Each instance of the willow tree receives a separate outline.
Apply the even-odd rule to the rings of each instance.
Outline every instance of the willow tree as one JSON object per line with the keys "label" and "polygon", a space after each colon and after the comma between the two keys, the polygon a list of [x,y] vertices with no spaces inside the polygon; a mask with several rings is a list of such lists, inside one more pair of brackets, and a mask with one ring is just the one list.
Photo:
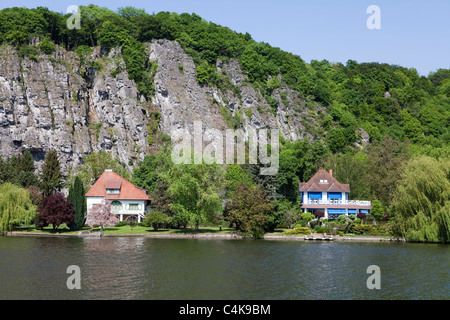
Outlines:
{"label": "willow tree", "polygon": [[213,164],[209,165],[205,164],[180,164],[172,167],[167,175],[170,186],[167,191],[174,201],[170,206],[171,211],[175,214],[173,222],[176,224],[186,226],[190,224],[194,225],[196,232],[201,223],[211,222],[220,215],[223,209],[219,193],[223,186],[223,170],[219,165]]}
{"label": "willow tree", "polygon": [[393,221],[398,231],[399,235],[410,241],[433,242],[450,242],[450,158],[446,158],[437,160],[426,156],[422,156],[418,158],[410,161],[405,167],[394,196],[392,206]]}
{"label": "willow tree", "polygon": [[11,231],[14,225],[25,224],[32,224],[37,215],[36,208],[31,201],[29,192],[25,189],[10,183],[7,183],[0,185],[0,231]]}

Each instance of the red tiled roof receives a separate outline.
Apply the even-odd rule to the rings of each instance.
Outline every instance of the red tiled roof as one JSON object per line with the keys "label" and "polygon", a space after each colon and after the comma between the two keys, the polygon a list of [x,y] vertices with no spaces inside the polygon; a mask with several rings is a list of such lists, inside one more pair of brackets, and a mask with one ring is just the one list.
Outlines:
{"label": "red tiled roof", "polygon": [[120,189],[121,187],[122,181],[120,180],[107,180],[105,186],[106,189]]}
{"label": "red tiled roof", "polygon": [[[86,194],[87,197],[105,197],[105,199],[138,200],[151,200],[147,193],[146,190],[135,186],[130,182],[123,178],[115,172],[111,171],[104,171],[103,173]],[[120,189],[120,194],[106,194],[106,188],[116,189]]]}
{"label": "red tiled roof", "polygon": [[[350,192],[349,184],[342,184],[333,177],[328,171],[324,170],[320,170],[307,182],[301,182],[299,185],[299,191],[302,192]],[[321,180],[327,180],[327,183],[321,183]]]}

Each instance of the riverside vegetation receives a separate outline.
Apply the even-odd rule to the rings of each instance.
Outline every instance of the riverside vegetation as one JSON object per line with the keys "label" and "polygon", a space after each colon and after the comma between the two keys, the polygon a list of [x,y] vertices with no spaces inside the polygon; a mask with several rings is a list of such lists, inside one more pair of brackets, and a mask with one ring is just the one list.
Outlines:
{"label": "riverside vegetation", "polygon": [[[38,171],[28,150],[0,160],[0,229],[5,232],[28,224],[38,228],[65,226],[75,231],[82,228],[86,210],[83,194],[106,168],[113,170],[136,185],[146,189],[152,197],[152,212],[144,223],[156,229],[184,230],[190,227],[197,232],[204,226],[230,227],[243,233],[259,237],[278,228],[289,229],[288,233],[305,233],[313,231],[359,234],[387,234],[421,242],[450,242],[450,69],[441,69],[421,77],[415,69],[381,63],[359,63],[350,59],[346,64],[312,60],[309,64],[298,56],[253,40],[249,34],[243,34],[204,20],[196,14],[180,14],[164,12],[150,14],[130,6],[115,11],[90,5],[81,8],[82,20],[81,29],[69,30],[66,26],[67,16],[40,7],[35,9],[9,8],[0,11],[0,43],[15,47],[21,57],[35,60],[52,53],[57,45],[76,53],[84,64],[96,64],[82,59],[93,47],[99,46],[106,51],[121,46],[126,71],[143,97],[150,99],[155,93],[153,78],[156,66],[148,61],[145,43],[157,39],[165,39],[178,42],[195,63],[198,84],[216,88],[221,91],[234,90],[239,93],[226,75],[217,71],[217,61],[237,60],[249,83],[261,94],[271,109],[260,111],[276,114],[282,106],[289,105],[288,95],[294,91],[318,126],[305,124],[312,138],[292,141],[281,138],[278,173],[273,176],[259,176],[259,167],[263,165],[174,165],[170,159],[170,138],[160,134],[157,148],[147,154],[142,162],[124,164],[104,150],[85,155],[81,165],[68,172],[61,172],[57,151],[48,151],[42,168]],[[345,221],[322,221],[319,212],[317,217],[301,214],[298,205],[298,183],[309,179],[319,169],[332,169],[337,180],[351,185],[350,198],[373,200],[371,216],[352,217]],[[230,127],[239,128],[243,125],[242,114],[231,115],[224,111],[223,115]],[[158,132],[159,112],[154,110],[147,126],[151,132]],[[60,193],[63,188],[71,190],[67,198]],[[37,46],[31,42],[36,38],[42,39]]]}

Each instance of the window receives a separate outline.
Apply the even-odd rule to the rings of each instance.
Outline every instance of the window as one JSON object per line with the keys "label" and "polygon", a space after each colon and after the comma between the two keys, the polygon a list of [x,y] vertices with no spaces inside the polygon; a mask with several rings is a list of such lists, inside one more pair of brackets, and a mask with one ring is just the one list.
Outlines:
{"label": "window", "polygon": [[120,201],[114,200],[116,201],[112,201],[111,206],[112,211],[118,211],[122,209],[122,203]]}
{"label": "window", "polygon": [[139,210],[139,204],[130,204],[129,206],[129,210]]}
{"label": "window", "polygon": [[320,179],[320,182],[318,183],[324,184],[328,183],[328,180],[326,179]]}
{"label": "window", "polygon": [[106,191],[107,194],[120,194],[120,189],[113,189],[107,188]]}

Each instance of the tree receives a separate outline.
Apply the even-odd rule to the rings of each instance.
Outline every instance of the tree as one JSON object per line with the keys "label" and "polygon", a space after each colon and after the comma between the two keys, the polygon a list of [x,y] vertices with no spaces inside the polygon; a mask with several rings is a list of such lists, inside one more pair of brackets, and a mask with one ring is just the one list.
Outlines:
{"label": "tree", "polygon": [[111,202],[105,199],[102,203],[94,205],[89,211],[87,215],[86,224],[92,228],[95,226],[100,226],[101,228],[113,226],[119,222],[117,216],[111,213]]}
{"label": "tree", "polygon": [[168,191],[170,186],[167,180],[166,181],[163,177],[159,177],[156,183],[156,186],[154,191],[150,193],[152,199],[151,203],[151,207],[156,210],[161,211],[169,216],[173,213],[171,212],[170,207],[173,202],[173,197]]}
{"label": "tree", "polygon": [[144,160],[139,163],[139,167],[133,169],[133,174],[132,181],[135,185],[145,189],[150,193],[156,191],[155,187],[156,187],[158,179],[160,178],[162,174],[168,171],[172,163],[168,150],[162,150],[155,154],[145,156]]}
{"label": "tree", "polygon": [[269,224],[268,230],[274,230],[278,225],[287,227],[291,228],[297,218],[299,209],[297,204],[293,203],[287,199],[280,199],[282,200],[271,201],[274,206],[274,210],[269,214],[268,221],[268,226]]}
{"label": "tree", "polygon": [[47,37],[45,38],[39,43],[39,47],[43,53],[48,54],[50,54],[54,52],[55,48],[55,46],[53,42]]}
{"label": "tree", "polygon": [[247,185],[251,183],[249,178],[248,176],[241,166],[237,164],[231,164],[226,166],[226,170],[224,178],[225,178],[225,186],[227,194],[230,195],[234,192],[236,191],[237,187],[241,185],[243,183]]}
{"label": "tree", "polygon": [[402,165],[407,162],[409,155],[406,143],[402,143],[390,137],[387,137],[378,143],[372,145],[368,153],[367,166],[368,183],[371,189],[372,197],[379,200],[384,204],[389,207],[392,200],[392,196],[396,186],[400,179]]}
{"label": "tree", "polygon": [[43,198],[40,205],[37,210],[38,214],[38,226],[42,228],[51,224],[54,231],[62,224],[70,225],[74,218],[74,210],[71,202],[66,199],[62,193],[57,193],[55,194],[51,194]]}
{"label": "tree", "polygon": [[333,170],[333,175],[339,182],[351,185],[350,186],[350,190],[349,199],[370,199],[370,192],[368,184],[368,171],[367,160],[368,156],[364,152],[359,152],[355,154],[333,154],[319,162],[317,169],[322,168]]}
{"label": "tree", "polygon": [[301,219],[304,221],[305,221],[306,225],[312,220],[316,217],[311,213],[309,212],[304,212],[300,214]]}
{"label": "tree", "polygon": [[31,152],[26,149],[22,155],[19,154],[16,159],[15,176],[11,179],[14,183],[25,188],[32,186],[38,186],[39,184],[38,179],[34,173],[35,169],[34,165],[34,161]]}
{"label": "tree", "polygon": [[60,169],[60,164],[56,150],[50,150],[45,157],[44,163],[42,167],[42,172],[40,176],[41,180],[41,188],[44,197],[54,194],[56,192],[60,191],[62,184],[62,175]]}
{"label": "tree", "polygon": [[375,218],[376,221],[380,221],[384,219],[385,217],[383,206],[379,200],[374,200],[372,203],[371,215]]}
{"label": "tree", "polygon": [[399,185],[395,191],[393,202],[391,207],[393,224],[397,227],[398,235],[412,241],[443,242],[450,242],[450,159],[446,158],[437,160],[426,156],[422,156],[411,161],[406,165],[399,181]]}
{"label": "tree", "polygon": [[32,204],[29,192],[25,189],[10,183],[5,183],[0,186],[0,231],[11,231],[13,226],[21,224],[31,224],[34,220],[36,216],[36,207]]}
{"label": "tree", "polygon": [[85,192],[83,184],[80,178],[76,177],[74,182],[69,189],[68,200],[70,200],[73,206],[74,210],[74,218],[72,222],[69,227],[72,230],[80,230],[84,225],[86,219],[85,214],[86,216],[86,203]]}
{"label": "tree", "polygon": [[182,221],[186,221],[186,219],[198,230],[200,223],[208,222],[212,222],[222,210],[222,203],[218,193],[223,185],[223,171],[221,167],[215,164],[207,165],[184,164],[182,165],[175,165],[168,173],[170,184],[168,191],[171,195],[173,199],[170,209],[175,213],[175,222],[180,216]]}
{"label": "tree", "polygon": [[260,238],[264,233],[264,229],[268,221],[268,216],[274,208],[272,203],[269,202],[268,197],[261,187],[257,185],[248,186],[242,183],[237,189],[235,193],[226,207],[224,214],[225,219],[235,226],[236,229],[244,233],[248,233],[253,234],[254,238]]}
{"label": "tree", "polygon": [[315,217],[319,220],[325,216],[325,214],[324,210],[320,209],[316,210],[315,209],[313,213]]}
{"label": "tree", "polygon": [[31,153],[29,150],[25,150],[22,156],[18,157],[17,162],[17,167],[18,171],[30,172],[34,172],[35,170],[34,161]]}

